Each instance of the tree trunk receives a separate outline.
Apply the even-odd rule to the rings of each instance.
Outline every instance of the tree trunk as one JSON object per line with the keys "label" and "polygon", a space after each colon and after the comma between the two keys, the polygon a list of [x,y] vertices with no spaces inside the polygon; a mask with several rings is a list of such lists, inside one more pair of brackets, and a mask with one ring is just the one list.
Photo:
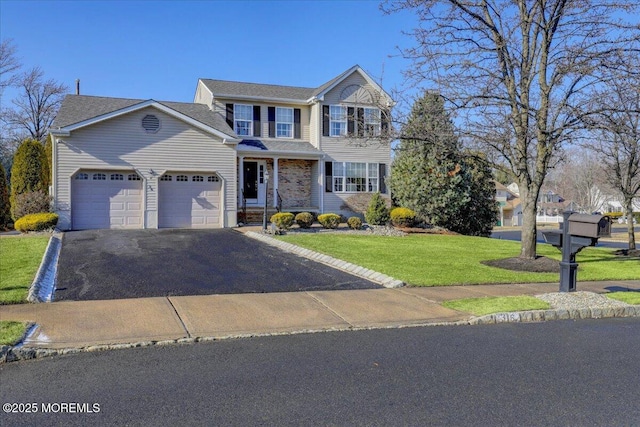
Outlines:
{"label": "tree trunk", "polygon": [[625,213],[627,220],[627,225],[629,248],[630,251],[636,249],[634,227],[634,218],[633,213],[632,198],[627,198],[625,201]]}
{"label": "tree trunk", "polygon": [[521,199],[523,220],[521,234],[521,249],[520,258],[531,259],[536,259],[536,254],[537,228],[536,221],[537,202],[538,192],[525,189],[525,187],[521,185],[520,195]]}

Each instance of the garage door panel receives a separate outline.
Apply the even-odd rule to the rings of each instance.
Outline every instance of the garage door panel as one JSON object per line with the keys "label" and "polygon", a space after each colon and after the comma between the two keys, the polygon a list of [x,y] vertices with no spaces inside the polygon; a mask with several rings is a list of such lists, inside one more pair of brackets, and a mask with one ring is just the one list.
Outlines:
{"label": "garage door panel", "polygon": [[[215,181],[209,181],[211,174],[200,173],[180,174],[166,174],[161,180],[159,186],[159,227],[182,228],[220,228],[220,183],[217,177],[214,177]],[[202,176],[202,181],[193,180],[195,175],[197,180]],[[178,175],[183,180],[177,181]]]}
{"label": "garage door panel", "polygon": [[[142,228],[142,182],[136,174],[128,174],[137,179],[131,180],[119,173],[87,171],[78,173],[72,180],[72,225],[74,229],[125,228]],[[96,177],[105,179],[93,179]]]}

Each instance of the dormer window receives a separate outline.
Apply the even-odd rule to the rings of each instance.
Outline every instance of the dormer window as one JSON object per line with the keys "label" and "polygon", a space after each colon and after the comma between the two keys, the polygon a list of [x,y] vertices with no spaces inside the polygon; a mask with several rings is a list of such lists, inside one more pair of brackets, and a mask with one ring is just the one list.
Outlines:
{"label": "dormer window", "polygon": [[238,136],[253,136],[253,131],[252,127],[253,123],[253,105],[235,104],[234,107],[234,130]]}

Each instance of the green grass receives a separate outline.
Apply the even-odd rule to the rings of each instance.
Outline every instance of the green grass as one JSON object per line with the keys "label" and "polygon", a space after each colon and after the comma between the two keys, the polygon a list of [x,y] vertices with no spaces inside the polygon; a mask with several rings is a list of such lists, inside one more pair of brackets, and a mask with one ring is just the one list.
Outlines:
{"label": "green grass", "polygon": [[491,297],[471,298],[446,301],[442,303],[443,306],[452,309],[471,313],[478,316],[496,313],[535,310],[550,309],[549,304],[541,300],[531,296],[509,296],[507,297]]}
{"label": "green grass", "polygon": [[49,236],[38,235],[32,236],[10,236],[0,237],[0,304],[7,304],[22,303],[26,302],[26,298],[30,287],[41,262],[43,255],[49,240]]}
{"label": "green grass", "polygon": [[609,298],[621,301],[629,304],[636,305],[640,305],[640,291],[624,291],[622,292],[615,292],[604,294]]}
{"label": "green grass", "polygon": [[[318,234],[291,234],[277,237],[282,240],[332,256],[385,274],[416,286],[431,286],[465,284],[558,282],[560,273],[540,273],[518,272],[483,265],[480,261],[503,259],[519,256],[520,242],[455,235],[410,235],[402,237],[374,236],[332,233]],[[586,248],[576,256],[579,264],[578,277],[580,281],[603,280],[630,280],[640,278],[640,258],[613,256],[613,250],[601,248]],[[560,260],[560,251],[548,244],[538,244],[538,254]]]}
{"label": "green grass", "polygon": [[16,345],[26,332],[26,324],[22,322],[10,321],[0,321],[0,345]]}

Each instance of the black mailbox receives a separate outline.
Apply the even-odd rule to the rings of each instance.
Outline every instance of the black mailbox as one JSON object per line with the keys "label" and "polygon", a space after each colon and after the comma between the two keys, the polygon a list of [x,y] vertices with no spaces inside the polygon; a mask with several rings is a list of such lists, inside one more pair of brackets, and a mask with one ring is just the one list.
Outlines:
{"label": "black mailbox", "polygon": [[560,226],[560,230],[543,231],[542,233],[546,242],[554,246],[562,251],[562,260],[560,263],[560,292],[570,292],[576,290],[576,278],[578,265],[575,261],[577,253],[581,251],[584,247],[596,245],[600,237],[610,237],[610,220],[608,216],[577,214],[567,211],[563,213],[563,222]]}
{"label": "black mailbox", "polygon": [[608,217],[600,215],[572,214],[569,218],[570,235],[575,236],[579,236],[597,239],[601,237],[610,237],[610,221]]}

